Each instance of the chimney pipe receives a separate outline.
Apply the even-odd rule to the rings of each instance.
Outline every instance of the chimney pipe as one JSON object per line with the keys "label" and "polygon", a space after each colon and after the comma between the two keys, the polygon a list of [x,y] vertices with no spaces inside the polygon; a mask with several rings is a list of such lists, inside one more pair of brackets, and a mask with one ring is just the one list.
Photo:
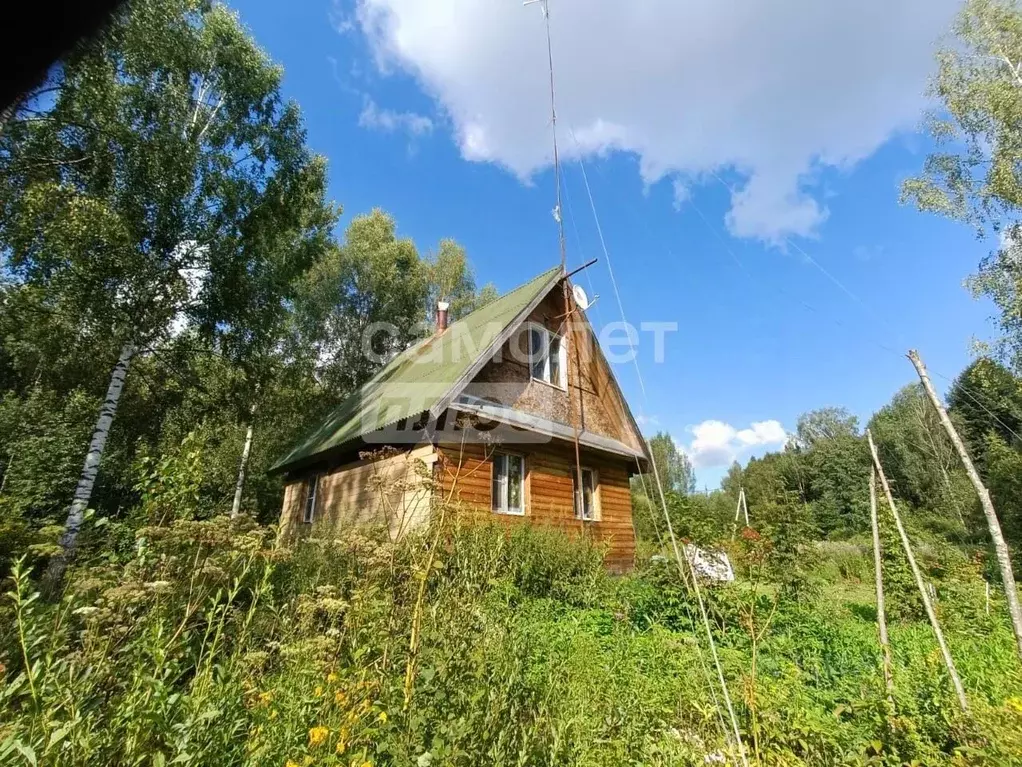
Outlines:
{"label": "chimney pipe", "polygon": [[448,325],[448,311],[450,307],[449,302],[440,300],[437,304],[436,321],[436,332],[441,333],[447,329]]}

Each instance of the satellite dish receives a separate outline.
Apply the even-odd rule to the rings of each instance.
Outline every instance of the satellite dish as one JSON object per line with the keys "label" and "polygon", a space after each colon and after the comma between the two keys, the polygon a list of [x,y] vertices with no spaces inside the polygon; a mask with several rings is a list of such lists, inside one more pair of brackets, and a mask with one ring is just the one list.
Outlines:
{"label": "satellite dish", "polygon": [[581,286],[576,284],[572,286],[573,297],[576,304],[580,309],[584,311],[588,309],[590,305],[589,297]]}

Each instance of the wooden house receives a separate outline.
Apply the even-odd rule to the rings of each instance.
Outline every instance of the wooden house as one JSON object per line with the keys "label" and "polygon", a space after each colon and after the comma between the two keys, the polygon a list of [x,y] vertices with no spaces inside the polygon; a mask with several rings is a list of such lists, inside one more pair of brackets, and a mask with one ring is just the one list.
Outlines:
{"label": "wooden house", "polygon": [[358,524],[387,524],[395,537],[426,523],[441,503],[454,513],[469,513],[513,524],[549,525],[563,530],[587,533],[608,545],[607,567],[620,571],[632,567],[635,547],[629,479],[647,468],[647,446],[584,313],[576,306],[564,271],[558,266],[448,326],[446,304],[438,305],[436,332],[400,353],[276,464],[274,471],[286,473],[287,481],[281,520],[282,536],[324,527],[335,529]]}

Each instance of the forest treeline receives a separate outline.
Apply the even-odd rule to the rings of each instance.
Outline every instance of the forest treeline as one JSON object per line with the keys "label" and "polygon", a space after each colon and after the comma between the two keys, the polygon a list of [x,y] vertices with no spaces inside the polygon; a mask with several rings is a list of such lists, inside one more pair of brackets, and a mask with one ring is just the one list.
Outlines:
{"label": "forest treeline", "polygon": [[[126,541],[140,524],[173,521],[176,493],[193,494],[201,517],[243,510],[263,523],[275,520],[282,486],[264,471],[284,448],[372,375],[385,357],[423,331],[439,296],[449,298],[455,317],[492,298],[493,286],[478,288],[463,247],[448,239],[422,254],[382,210],[353,217],[340,232],[341,207],[327,198],[327,165],[308,147],[299,107],[281,96],[281,69],[260,50],[231,10],[202,0],[136,0],[120,11],[103,35],[81,44],[0,123],[0,562],[30,548],[51,553],[70,519],[90,508]],[[998,306],[1001,334],[986,357],[964,371],[949,393],[951,409],[992,492],[1011,542],[1022,534],[1016,481],[1022,336],[1017,286],[1019,167],[1013,142],[1022,111],[1018,73],[995,61],[1022,59],[1018,11],[1011,3],[972,0],[954,29],[961,44],[941,53],[933,91],[945,104],[931,128],[939,144],[920,177],[904,184],[905,201],[960,219],[998,240],[970,284]],[[816,537],[841,538],[864,532],[867,455],[858,424],[840,409],[805,414],[785,451],[733,468],[720,491],[695,496],[668,434],[652,439],[686,535],[731,517],[740,486],[757,518],[791,510]],[[959,542],[980,542],[983,533],[974,500],[945,436],[915,387],[900,392],[870,423],[896,490],[920,524]],[[656,540],[645,492],[636,484],[640,536]],[[396,332],[376,334],[366,334],[377,323],[390,323]],[[187,474],[179,488],[164,478]]]}
{"label": "forest treeline", "polygon": [[[751,459],[744,467],[734,462],[717,491],[696,494],[693,467],[669,434],[662,432],[650,440],[677,533],[706,545],[734,533],[740,492],[744,489],[752,527],[802,540],[868,540],[870,528],[868,483],[872,462],[865,435],[868,428],[877,444],[880,459],[907,523],[922,536],[974,550],[988,545],[989,535],[978,497],[946,432],[920,383],[907,385],[863,425],[844,408],[829,407],[802,414],[784,449]],[[953,382],[947,395],[948,411],[993,499],[1003,530],[1016,559],[1022,539],[1022,381],[1001,363],[983,357],[967,367]],[[639,537],[654,542],[666,535],[659,505],[650,502],[655,480],[652,474],[632,480]],[[803,579],[816,565],[811,556],[792,560],[791,580]],[[997,581],[997,564],[990,559],[987,576]],[[736,526],[744,528],[744,514]]]}
{"label": "forest treeline", "polygon": [[[464,248],[447,238],[425,253],[399,234],[394,218],[379,210],[354,216],[340,233],[341,207],[327,198],[327,161],[309,150],[299,108],[280,94],[282,70],[263,53],[227,7],[198,0],[137,0],[121,11],[100,38],[82,43],[0,126],[0,561],[32,548],[53,552],[75,497],[131,540],[131,530],[143,524],[174,521],[175,493],[193,493],[202,517],[238,508],[260,520],[273,521],[279,512],[282,485],[264,472],[289,444],[375,372],[385,355],[423,332],[438,297],[448,298],[454,318],[495,295],[492,286],[477,288]],[[170,468],[189,476],[187,491],[160,483]],[[373,335],[374,322],[392,326]]]}

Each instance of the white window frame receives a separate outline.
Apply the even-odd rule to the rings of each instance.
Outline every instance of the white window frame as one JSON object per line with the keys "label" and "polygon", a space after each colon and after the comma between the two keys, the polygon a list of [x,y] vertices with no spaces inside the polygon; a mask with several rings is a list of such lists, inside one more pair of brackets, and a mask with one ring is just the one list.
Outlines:
{"label": "white window frame", "polygon": [[[491,510],[495,513],[517,516],[524,516],[526,503],[525,498],[526,460],[524,456],[518,453],[502,452],[495,452],[490,458],[491,472]],[[521,465],[519,494],[520,508],[509,508],[508,504],[510,496],[509,472],[507,462],[509,458],[517,459]],[[494,504],[494,486],[498,480],[499,458],[504,460],[504,473],[498,502]]]}
{"label": "white window frame", "polygon": [[[567,341],[565,337],[554,332],[539,323],[529,322],[527,327],[529,350],[529,366],[532,379],[558,388],[563,390],[567,390]],[[557,381],[552,380],[550,365],[550,356],[549,351],[552,339],[557,339],[559,343],[558,352],[559,374]],[[533,348],[533,332],[543,333],[544,345],[543,349],[537,350]],[[536,376],[537,360],[537,354],[541,354],[542,371],[540,376]]]}
{"label": "white window frame", "polygon": [[319,474],[314,474],[307,478],[305,482],[305,495],[303,507],[303,524],[313,524],[315,517],[316,505],[318,501],[318,492]]}
{"label": "white window frame", "polygon": [[575,518],[585,521],[592,522],[600,521],[601,517],[599,494],[599,474],[598,470],[585,466],[581,466],[582,480],[584,486],[587,473],[591,476],[592,506],[587,517],[583,508],[584,490],[578,487],[578,468],[573,467],[572,471],[573,485],[574,510]]}

